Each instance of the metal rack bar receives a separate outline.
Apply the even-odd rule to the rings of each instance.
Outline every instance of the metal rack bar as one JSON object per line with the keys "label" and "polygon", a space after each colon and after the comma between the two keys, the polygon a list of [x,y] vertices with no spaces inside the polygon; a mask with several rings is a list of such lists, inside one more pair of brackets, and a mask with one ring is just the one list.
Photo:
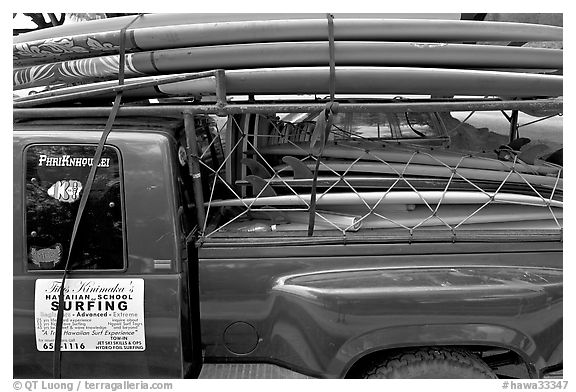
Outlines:
{"label": "metal rack bar", "polygon": [[59,94],[59,90],[50,91],[39,96],[24,97],[17,100],[13,103],[14,108],[24,108],[40,106],[75,99],[98,97],[98,95],[122,92],[143,88],[159,86],[160,85],[210,77],[215,77],[217,84],[217,94],[224,94],[223,102],[226,102],[226,95],[224,81],[224,70],[214,70],[211,71],[154,78],[153,80],[147,80],[125,84],[108,86],[97,89],[86,91],[71,92],[67,94]]}
{"label": "metal rack bar", "polygon": [[[516,100],[493,101],[495,100],[481,101],[476,100],[470,101],[407,102],[339,103],[339,112],[388,112],[467,111],[520,110],[524,109],[537,110],[545,110],[562,112],[563,104],[563,98],[552,98],[520,101]],[[281,113],[292,113],[320,111],[325,108],[326,103],[248,103],[246,104],[200,105],[161,105],[139,106],[123,106],[119,111],[118,116],[179,116],[188,111],[192,111],[196,114],[236,114],[249,112],[266,114]],[[13,119],[38,118],[67,118],[80,116],[99,117],[107,117],[113,107],[60,107],[58,108],[13,108]]]}

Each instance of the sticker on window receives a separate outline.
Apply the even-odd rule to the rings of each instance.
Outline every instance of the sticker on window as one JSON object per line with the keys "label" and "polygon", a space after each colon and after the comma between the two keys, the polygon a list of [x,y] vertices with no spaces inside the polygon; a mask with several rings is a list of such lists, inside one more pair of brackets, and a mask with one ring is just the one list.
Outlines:
{"label": "sticker on window", "polygon": [[183,146],[179,146],[178,151],[178,159],[181,166],[186,166],[187,158],[187,154],[185,149]]}
{"label": "sticker on window", "polygon": [[60,180],[53,184],[47,191],[48,195],[59,201],[70,203],[74,202],[80,198],[80,193],[82,189],[82,182],[75,180]]}
{"label": "sticker on window", "polygon": [[[66,279],[64,294],[64,314],[61,347],[62,351],[145,351],[144,304],[144,279]],[[37,351],[53,351],[56,328],[56,317],[58,309],[61,279],[37,279],[35,286],[35,331]]]}
{"label": "sticker on window", "polygon": [[33,264],[41,268],[54,268],[56,264],[60,261],[62,253],[62,245],[58,243],[52,247],[48,248],[43,248],[31,247],[29,254]]}
{"label": "sticker on window", "polygon": [[[69,155],[54,156],[50,156],[45,154],[40,154],[38,160],[38,166],[55,167],[91,167],[93,163],[93,157],[81,157],[83,156],[76,157]],[[110,158],[103,157],[97,167],[102,167],[106,168],[110,167]]]}

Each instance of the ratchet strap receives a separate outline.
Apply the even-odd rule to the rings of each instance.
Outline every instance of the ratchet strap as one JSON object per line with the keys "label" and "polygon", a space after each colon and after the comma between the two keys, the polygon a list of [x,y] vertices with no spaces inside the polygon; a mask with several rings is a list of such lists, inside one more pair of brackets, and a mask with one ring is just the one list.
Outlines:
{"label": "ratchet strap", "polygon": [[[83,191],[80,200],[74,223],[68,251],[67,257],[59,290],[54,346],[53,367],[53,378],[61,378],[61,347],[64,313],[64,298],[66,278],[69,270],[72,251],[83,213],[85,209],[95,176],[98,165],[101,159],[105,143],[114,123],[117,114],[120,108],[122,97],[122,91],[118,91],[116,95],[112,108],[92,161],[92,165]],[[119,32],[121,37],[119,52],[119,76],[118,74],[119,85],[124,85],[125,60],[126,30],[143,14],[139,14]]]}
{"label": "ratchet strap", "polygon": [[319,152],[316,159],[311,189],[311,194],[309,215],[308,236],[312,236],[315,226],[316,204],[317,182],[320,160],[328,140],[332,125],[334,115],[338,109],[338,104],[335,100],[335,54],[334,31],[334,16],[331,14],[327,14],[328,28],[329,58],[329,85],[330,101],[327,103],[326,108],[319,117],[311,139],[311,148],[313,148],[319,137],[321,143]]}

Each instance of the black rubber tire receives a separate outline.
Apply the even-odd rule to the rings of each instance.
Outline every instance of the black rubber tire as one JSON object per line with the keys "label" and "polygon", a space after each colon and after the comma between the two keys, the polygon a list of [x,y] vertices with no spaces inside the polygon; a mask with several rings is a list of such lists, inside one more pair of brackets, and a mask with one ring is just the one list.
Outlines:
{"label": "black rubber tire", "polygon": [[401,352],[374,363],[372,367],[365,373],[363,378],[390,379],[492,379],[497,378],[490,368],[481,360],[476,356],[464,350],[448,348],[420,348],[418,349]]}

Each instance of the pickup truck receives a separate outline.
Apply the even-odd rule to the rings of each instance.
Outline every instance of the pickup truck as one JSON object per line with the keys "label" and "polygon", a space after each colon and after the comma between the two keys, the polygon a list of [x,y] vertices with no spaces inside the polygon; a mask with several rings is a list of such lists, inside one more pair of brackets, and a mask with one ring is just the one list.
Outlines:
{"label": "pickup truck", "polygon": [[[165,378],[224,377],[213,369],[235,369],[234,377],[271,376],[330,378],[540,378],[562,367],[563,317],[562,230],[554,225],[540,229],[521,226],[472,226],[466,230],[434,230],[423,225],[414,230],[325,227],[307,234],[306,229],[282,232],[277,221],[265,226],[265,211],[241,220],[243,204],[218,208],[218,200],[274,195],[267,186],[244,180],[250,172],[254,175],[263,167],[276,170],[269,182],[291,168],[279,157],[256,152],[267,145],[255,143],[266,121],[273,122],[280,135],[266,143],[297,143],[305,139],[287,136],[292,116],[250,114],[248,106],[216,116],[197,110],[184,120],[171,108],[167,113],[121,109],[105,144],[70,259],[66,281],[61,350],[61,376],[65,378]],[[15,115],[13,139],[13,221],[14,333],[13,370],[15,378],[52,378],[58,297],[76,211],[109,111],[67,109],[46,116],[34,109]],[[447,138],[439,115],[432,113],[425,119],[403,113],[387,124],[393,130],[411,133],[409,146],[419,145],[433,150]],[[217,138],[219,133],[231,132],[242,125],[245,138]],[[428,177],[417,182],[425,189],[448,180]],[[359,143],[367,142],[361,126],[350,131]],[[351,193],[367,189],[359,178]],[[300,195],[305,185],[288,183]],[[291,193],[274,185],[278,197]],[[312,110],[304,122],[317,123]],[[435,135],[427,134],[427,127],[441,130]],[[559,200],[556,187],[548,199]],[[545,184],[531,187],[544,194]],[[329,187],[317,179],[319,191]],[[347,135],[344,125],[338,126],[340,135]],[[196,162],[198,170],[190,170],[190,162]],[[384,138],[379,124],[376,137]],[[251,155],[260,165],[245,159]],[[527,190],[516,184],[519,194]],[[406,201],[408,211],[415,207]]]}

